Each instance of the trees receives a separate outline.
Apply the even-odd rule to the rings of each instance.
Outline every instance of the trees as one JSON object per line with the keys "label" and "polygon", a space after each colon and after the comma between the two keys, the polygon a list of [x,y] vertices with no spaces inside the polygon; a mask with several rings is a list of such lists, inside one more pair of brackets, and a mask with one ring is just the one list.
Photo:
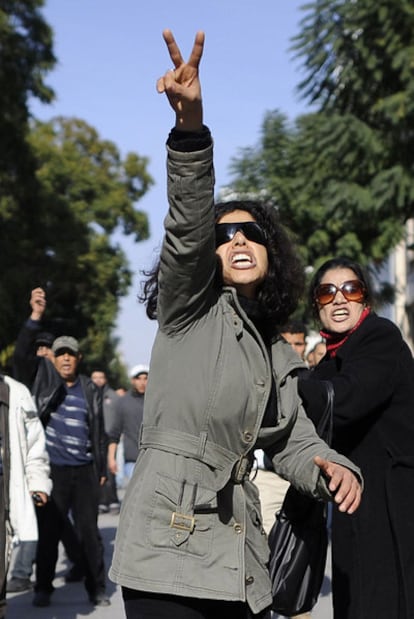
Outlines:
{"label": "trees", "polygon": [[[48,316],[54,331],[70,333],[81,339],[85,350],[90,351],[89,360],[104,364],[114,357],[113,341],[111,335],[118,309],[118,300],[126,292],[131,280],[131,273],[127,266],[127,260],[121,248],[113,242],[111,235],[117,230],[134,235],[137,241],[148,238],[149,233],[147,215],[133,207],[133,203],[146,192],[153,181],[146,170],[147,160],[130,152],[123,161],[114,143],[100,139],[95,129],[78,119],[56,118],[47,123],[33,122],[29,142],[37,166],[36,173],[38,191],[35,208],[26,208],[26,204],[19,205],[18,217],[3,222],[8,233],[4,241],[7,245],[8,269],[3,276],[17,292],[20,303],[8,325],[16,333],[28,311],[27,299],[31,289],[40,285],[46,289],[48,298]],[[5,338],[4,324],[1,324],[2,333]]]}
{"label": "trees", "polygon": [[321,145],[316,144],[317,155],[324,149],[336,168],[336,172],[326,191],[338,209],[337,216],[342,217],[353,216],[351,222],[358,231],[367,218],[376,224],[369,226],[373,236],[376,228],[380,242],[372,245],[371,261],[381,261],[395,245],[403,231],[402,225],[413,213],[414,187],[413,171],[414,157],[414,98],[414,6],[410,0],[361,0],[349,2],[345,0],[318,0],[308,5],[309,12],[302,22],[302,30],[294,40],[294,48],[299,58],[303,59],[306,77],[298,87],[306,98],[320,106],[323,120]]}
{"label": "trees", "polygon": [[83,349],[87,352],[86,369],[98,363],[119,376],[119,362],[116,355],[116,342],[112,335],[120,297],[126,293],[131,281],[127,258],[114,237],[114,233],[134,236],[137,242],[149,237],[148,217],[134,205],[154,182],[147,171],[147,159],[131,152],[122,158],[115,144],[100,137],[95,129],[82,120],[73,118],[56,118],[44,124],[29,118],[27,103],[29,95],[50,102],[54,94],[44,83],[44,76],[54,65],[51,31],[39,12],[44,0],[15,0],[2,2],[0,10],[0,133],[0,243],[3,267],[0,271],[0,300],[2,311],[0,326],[0,364],[6,368],[11,355],[15,338],[29,311],[30,290],[38,285],[46,288],[48,299],[48,316],[52,330],[58,333],[65,332],[81,339]]}
{"label": "trees", "polygon": [[147,171],[147,159],[130,152],[123,160],[113,142],[101,139],[95,129],[80,119],[56,118],[47,123],[34,122],[30,140],[38,167],[36,173],[41,189],[36,216],[28,225],[24,237],[29,237],[31,231],[36,230],[35,250],[39,258],[33,262],[33,280],[48,286],[50,318],[61,323],[60,330],[70,331],[83,340],[85,349],[90,351],[89,360],[103,364],[115,356],[111,344],[111,334],[117,315],[119,298],[126,293],[131,281],[131,273],[125,253],[112,237],[115,231],[134,235],[136,241],[147,239],[149,235],[148,219],[145,213],[133,206],[154,182]]}
{"label": "trees", "polygon": [[405,221],[414,214],[414,131],[414,7],[411,0],[317,0],[306,5],[300,31],[293,41],[293,50],[297,60],[302,61],[305,76],[298,89],[317,111],[300,117],[291,126],[278,111],[267,113],[263,123],[260,144],[255,148],[246,150],[233,161],[236,189],[244,190],[248,184],[271,198],[280,210],[282,218],[298,237],[305,264],[316,266],[327,257],[339,253],[351,256],[365,264],[379,266],[402,237]]}
{"label": "trees", "polygon": [[27,101],[30,95],[46,103],[52,101],[54,93],[44,82],[44,77],[53,67],[55,63],[52,46],[52,31],[43,19],[39,9],[43,6],[43,0],[3,0],[0,9],[0,123],[0,184],[1,188],[0,201],[0,216],[5,212],[10,216],[25,187],[24,179],[33,179],[33,162],[26,141],[29,114]]}
{"label": "trees", "polygon": [[15,287],[16,279],[20,281],[25,271],[14,270],[15,257],[24,241],[19,237],[21,205],[25,205],[26,210],[35,211],[35,199],[38,189],[35,174],[35,163],[27,138],[29,127],[28,123],[29,113],[27,103],[29,95],[49,103],[53,98],[53,92],[45,83],[44,78],[55,62],[52,46],[52,32],[43,19],[39,9],[43,6],[43,0],[3,0],[0,9],[0,202],[0,245],[2,256],[2,268],[0,272],[0,302],[2,309],[2,318],[0,328],[0,350],[5,350],[2,361],[4,366],[9,356],[15,333],[15,312],[22,300]]}

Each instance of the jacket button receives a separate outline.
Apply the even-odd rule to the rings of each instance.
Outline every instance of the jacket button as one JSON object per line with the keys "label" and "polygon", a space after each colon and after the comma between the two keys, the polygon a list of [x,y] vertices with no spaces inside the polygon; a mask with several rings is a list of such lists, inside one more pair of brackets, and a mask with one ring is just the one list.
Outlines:
{"label": "jacket button", "polygon": [[246,577],[245,581],[246,585],[253,584],[254,582],[254,578],[253,576],[250,576]]}
{"label": "jacket button", "polygon": [[246,442],[252,442],[253,438],[253,434],[249,431],[244,431],[243,435]]}
{"label": "jacket button", "polygon": [[235,532],[239,534],[242,533],[242,527],[240,523],[235,523],[233,526]]}

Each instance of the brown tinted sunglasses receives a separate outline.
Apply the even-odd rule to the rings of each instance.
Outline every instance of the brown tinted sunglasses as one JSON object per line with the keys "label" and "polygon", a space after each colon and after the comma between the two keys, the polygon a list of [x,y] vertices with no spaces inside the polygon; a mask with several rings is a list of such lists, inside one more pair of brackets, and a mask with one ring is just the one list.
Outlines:
{"label": "brown tinted sunglasses", "polygon": [[320,305],[324,306],[332,302],[339,290],[341,292],[347,301],[361,302],[365,299],[366,289],[362,282],[358,280],[351,280],[343,283],[338,287],[331,283],[321,284],[315,289],[314,296],[315,301]]}

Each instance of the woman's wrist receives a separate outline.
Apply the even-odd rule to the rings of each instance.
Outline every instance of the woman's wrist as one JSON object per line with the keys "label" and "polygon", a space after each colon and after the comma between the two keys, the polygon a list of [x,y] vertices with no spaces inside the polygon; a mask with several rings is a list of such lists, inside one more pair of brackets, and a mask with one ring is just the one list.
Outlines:
{"label": "woman's wrist", "polygon": [[185,131],[175,128],[172,129],[167,140],[167,145],[173,150],[184,152],[191,152],[205,149],[211,145],[212,139],[210,131],[208,127],[203,124],[200,129],[196,131]]}

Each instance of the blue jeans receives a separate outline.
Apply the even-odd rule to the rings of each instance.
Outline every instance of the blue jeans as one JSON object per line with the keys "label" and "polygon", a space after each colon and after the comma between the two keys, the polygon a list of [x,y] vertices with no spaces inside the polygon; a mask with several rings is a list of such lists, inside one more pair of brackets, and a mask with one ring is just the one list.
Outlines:
{"label": "blue jeans", "polygon": [[16,555],[13,567],[11,571],[11,577],[22,579],[30,579],[33,569],[33,563],[35,562],[37,545],[37,541],[21,541],[16,550]]}
{"label": "blue jeans", "polygon": [[124,482],[125,486],[130,480],[135,466],[135,461],[126,461],[124,464]]}

